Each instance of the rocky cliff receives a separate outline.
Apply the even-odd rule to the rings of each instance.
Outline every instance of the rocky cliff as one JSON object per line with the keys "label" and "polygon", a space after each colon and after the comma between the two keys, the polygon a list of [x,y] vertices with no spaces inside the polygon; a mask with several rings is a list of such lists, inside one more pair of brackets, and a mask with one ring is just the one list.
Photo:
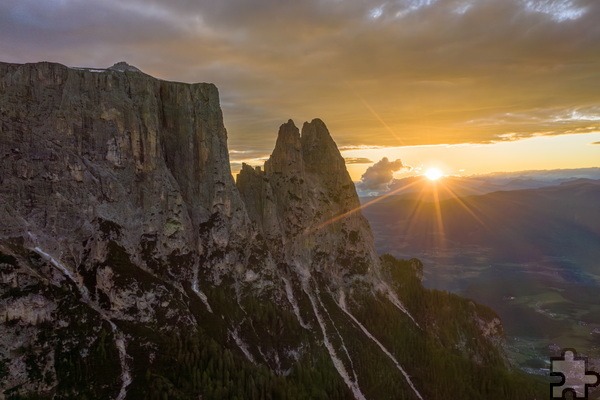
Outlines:
{"label": "rocky cliff", "polygon": [[[188,310],[169,305],[182,300],[184,283],[204,297],[198,286],[198,271],[201,265],[209,280],[219,281],[222,275],[244,274],[247,260],[254,250],[252,230],[230,172],[226,139],[216,86],[209,84],[190,85],[157,80],[121,64],[107,70],[81,70],[50,63],[20,65],[0,64],[0,101],[2,118],[0,128],[0,205],[2,252],[11,254],[10,273],[4,277],[19,291],[34,286],[73,287],[77,303],[84,303],[90,311],[110,323],[114,318],[160,325],[165,329],[172,329],[178,324],[194,325],[195,320]],[[61,309],[52,296],[43,296],[31,288],[24,299],[16,296],[4,304],[6,320],[22,320],[13,309],[32,302],[30,292],[36,293],[34,315],[40,308],[55,310],[54,319],[42,312],[34,319],[54,321]],[[46,275],[22,270],[22,266],[31,263],[30,257],[50,268]],[[120,256],[126,257],[128,266],[115,266],[110,260]],[[14,375],[20,376],[23,366],[13,362]],[[9,350],[23,343],[7,343]],[[128,275],[133,275],[127,285],[122,284]],[[169,324],[157,316],[163,312]]]}
{"label": "rocky cliff", "polygon": [[[217,89],[211,84],[187,84],[161,81],[121,62],[110,69],[76,69],[49,63],[17,65],[0,63],[0,334],[0,398],[188,399],[199,398],[444,398],[452,394],[474,393],[488,395],[491,381],[501,378],[502,396],[528,396],[508,370],[497,347],[502,329],[482,329],[497,320],[491,311],[468,301],[422,289],[414,263],[376,257],[370,228],[360,212],[357,196],[337,147],[322,120],[305,123],[301,134],[291,121],[281,126],[275,149],[263,169],[244,166],[235,184],[232,178]],[[477,377],[473,387],[465,389],[448,370],[449,364]],[[477,373],[483,364],[489,372]]]}
{"label": "rocky cliff", "polygon": [[[98,224],[115,223],[121,228],[121,243],[133,251],[143,235],[152,236],[157,251],[162,257],[176,250],[180,253],[203,252],[203,246],[211,245],[224,248],[248,237],[248,223],[230,173],[226,139],[216,86],[208,84],[189,85],[157,80],[138,72],[109,70],[100,73],[71,69],[57,64],[42,63],[22,65],[0,64],[0,101],[2,112],[0,152],[2,156],[0,193],[8,219],[1,229],[4,237],[21,236],[63,258],[59,252],[83,253],[82,241],[98,230]],[[211,244],[203,243],[199,237],[199,227],[211,218],[223,222],[212,227]]]}
{"label": "rocky cliff", "polygon": [[344,279],[362,277],[371,269],[378,270],[378,258],[374,250],[372,233],[368,224],[360,212],[360,204],[352,181],[345,167],[344,161],[324,123],[318,119],[309,122],[303,124],[302,135],[291,120],[281,126],[274,151],[264,166],[264,170],[243,165],[237,180],[237,186],[241,194],[250,218],[258,227],[267,240],[270,250],[283,262],[304,268],[304,276],[314,271],[322,272],[342,285]]}

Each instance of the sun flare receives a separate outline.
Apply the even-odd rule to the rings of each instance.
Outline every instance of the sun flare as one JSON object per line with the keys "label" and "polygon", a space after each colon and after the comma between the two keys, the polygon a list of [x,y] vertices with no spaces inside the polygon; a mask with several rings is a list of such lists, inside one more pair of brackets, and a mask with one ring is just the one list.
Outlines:
{"label": "sun flare", "polygon": [[443,175],[442,171],[436,168],[429,168],[424,174],[427,179],[431,181],[436,181],[443,177]]}

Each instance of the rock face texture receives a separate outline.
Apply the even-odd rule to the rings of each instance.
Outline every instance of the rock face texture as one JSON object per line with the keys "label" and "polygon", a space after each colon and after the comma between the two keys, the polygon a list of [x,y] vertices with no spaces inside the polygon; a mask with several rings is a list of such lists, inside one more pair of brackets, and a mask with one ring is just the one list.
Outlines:
{"label": "rock face texture", "polygon": [[277,254],[282,262],[306,267],[305,273],[309,274],[315,270],[323,272],[331,278],[337,280],[365,275],[371,268],[376,270],[379,262],[374,250],[372,233],[368,224],[360,212],[360,203],[352,181],[345,167],[344,161],[325,124],[319,118],[303,124],[302,135],[291,120],[281,126],[274,151],[264,165],[264,170],[243,165],[236,182],[247,209],[250,219],[258,226],[265,237],[272,253]]}
{"label": "rock face texture", "polygon": [[[244,274],[247,260],[255,249],[254,234],[230,172],[226,139],[217,88],[211,84],[192,85],[156,80],[121,62],[109,70],[81,70],[50,63],[18,65],[0,63],[0,220],[0,252],[10,255],[0,272],[9,285],[19,290],[28,289],[4,303],[0,313],[8,321],[22,321],[33,333],[43,321],[57,322],[67,310],[56,297],[45,293],[52,287],[70,287],[74,292],[69,301],[80,305],[95,317],[94,329],[102,329],[102,321],[116,319],[172,329],[178,325],[195,325],[195,319],[185,305],[172,306],[186,296],[183,286],[198,290],[198,276],[206,272],[206,279],[219,281],[222,275]],[[8,367],[24,389],[42,389],[20,372],[19,359],[13,359]],[[23,343],[11,341],[6,343],[6,357]],[[55,351],[48,349],[49,358],[54,357]]]}
{"label": "rock face texture", "polygon": [[142,234],[154,235],[158,252],[202,250],[198,235],[199,226],[210,218],[228,221],[213,228],[214,245],[224,247],[238,236],[247,237],[247,223],[241,202],[230,174],[226,139],[216,86],[208,84],[187,85],[157,80],[136,72],[112,70],[102,73],[74,70],[57,64],[42,63],[18,66],[0,63],[0,102],[2,106],[0,184],[0,196],[11,218],[0,228],[3,236],[29,236],[27,232],[35,234],[48,250],[74,246],[73,252],[81,253],[81,241],[97,229],[97,221],[109,221],[120,226],[124,243],[131,248],[138,243]]}
{"label": "rock face texture", "polygon": [[[446,364],[423,366],[429,356],[445,355],[459,360],[472,376],[484,359],[508,376],[494,342],[502,330],[488,328],[496,314],[466,301],[453,300],[437,313],[435,303],[445,296],[424,291],[410,264],[377,257],[370,228],[360,212],[358,199],[342,158],[324,123],[317,119],[303,125],[301,134],[291,121],[281,126],[275,149],[263,169],[244,165],[235,184],[231,175],[226,140],[217,89],[212,84],[187,84],[157,80],[122,62],[107,69],[76,69],[50,63],[0,65],[0,398],[154,399],[291,398],[313,399],[446,398],[465,390],[457,378],[431,388],[431,376],[446,370]],[[519,393],[505,389],[502,394],[517,399]],[[450,334],[440,328],[452,318]],[[481,388],[494,387],[483,378]]]}

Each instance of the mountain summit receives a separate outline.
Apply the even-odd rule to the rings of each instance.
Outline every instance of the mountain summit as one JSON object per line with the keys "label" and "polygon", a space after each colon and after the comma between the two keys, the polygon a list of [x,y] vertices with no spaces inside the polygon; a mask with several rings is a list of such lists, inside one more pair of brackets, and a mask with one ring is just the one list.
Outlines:
{"label": "mountain summit", "polygon": [[75,69],[52,63],[18,64],[0,63],[0,342],[0,398],[155,399],[355,399],[531,398],[538,387],[531,380],[509,369],[501,352],[502,326],[493,311],[457,296],[424,290],[419,279],[422,266],[418,260],[399,261],[389,256],[376,257],[370,227],[360,212],[358,198],[339,151],[322,120],[304,123],[301,134],[292,121],[281,126],[275,149],[263,169],[244,165],[235,183],[231,175],[225,129],[215,85],[165,82],[122,66],[106,70]]}
{"label": "mountain summit", "polygon": [[342,157],[325,124],[319,118],[303,124],[302,134],[291,120],[280,127],[275,149],[264,165],[264,171],[243,166],[237,178],[237,185],[251,220],[259,226],[273,254],[278,254],[282,262],[307,268],[306,273],[315,270],[321,271],[339,283],[345,278],[363,276],[371,268],[377,268],[379,261],[374,249],[372,233],[368,224],[360,212],[360,203]]}
{"label": "mountain summit", "polygon": [[120,72],[127,72],[125,71],[134,72],[142,72],[141,70],[134,66],[129,64],[125,61],[121,61],[116,63],[107,69]]}

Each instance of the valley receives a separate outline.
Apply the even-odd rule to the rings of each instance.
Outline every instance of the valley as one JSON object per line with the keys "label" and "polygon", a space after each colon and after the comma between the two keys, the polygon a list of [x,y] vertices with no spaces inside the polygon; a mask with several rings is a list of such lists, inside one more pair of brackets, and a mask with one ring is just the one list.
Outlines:
{"label": "valley", "polygon": [[450,198],[441,201],[438,208],[428,195],[418,201],[413,195],[389,197],[362,209],[373,228],[378,251],[401,257],[417,257],[424,262],[424,286],[457,293],[487,305],[498,312],[505,326],[507,337],[507,350],[513,360],[526,371],[547,376],[550,356],[556,356],[561,348],[572,347],[591,357],[596,366],[600,360],[600,300],[597,295],[600,285],[600,217],[597,201],[600,196],[600,181],[576,179],[569,182],[534,189],[491,192],[482,195]]}

